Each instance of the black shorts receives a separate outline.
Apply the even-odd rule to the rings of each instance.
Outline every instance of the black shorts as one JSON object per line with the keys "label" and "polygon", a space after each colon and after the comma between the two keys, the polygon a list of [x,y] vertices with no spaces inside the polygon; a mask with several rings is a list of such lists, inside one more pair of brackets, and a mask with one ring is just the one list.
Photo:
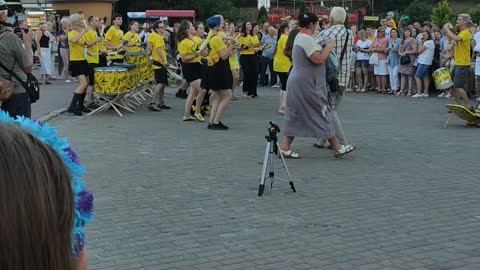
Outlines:
{"label": "black shorts", "polygon": [[453,88],[460,88],[465,89],[466,85],[467,78],[468,76],[468,72],[470,72],[470,66],[459,66],[455,65],[452,72],[454,83]]}
{"label": "black shorts", "polygon": [[216,64],[212,66],[208,66],[206,69],[206,77],[205,82],[206,83],[202,82],[202,88],[204,89],[211,90],[215,91],[222,90],[232,89],[233,83],[233,77],[230,68],[229,64],[229,60],[224,60],[220,59]]}
{"label": "black shorts", "polygon": [[90,64],[89,62],[88,67],[88,73],[89,85],[92,86],[95,84],[94,69],[100,65],[96,64]]}
{"label": "black shorts", "polygon": [[88,74],[89,68],[88,63],[86,60],[83,60],[79,61],[70,61],[69,65],[69,69],[72,76],[75,77],[83,75],[87,76]]}
{"label": "black shorts", "polygon": [[182,62],[182,70],[184,78],[188,83],[190,83],[199,79],[201,79],[205,76],[203,76],[204,69],[201,63],[193,63],[183,64]]}
{"label": "black shorts", "polygon": [[157,84],[163,84],[167,86],[168,86],[168,77],[167,72],[165,68],[162,68],[158,69],[154,69],[155,79]]}

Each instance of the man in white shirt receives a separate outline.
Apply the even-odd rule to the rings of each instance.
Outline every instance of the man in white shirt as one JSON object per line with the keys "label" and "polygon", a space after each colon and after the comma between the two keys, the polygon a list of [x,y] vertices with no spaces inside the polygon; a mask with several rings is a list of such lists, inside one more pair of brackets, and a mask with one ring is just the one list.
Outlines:
{"label": "man in white shirt", "polygon": [[[475,82],[476,95],[479,96],[480,96],[480,49],[480,32],[476,32],[473,38],[475,43],[474,46],[474,53],[476,58],[475,71]],[[480,101],[480,97],[478,97],[477,96],[476,101]]]}

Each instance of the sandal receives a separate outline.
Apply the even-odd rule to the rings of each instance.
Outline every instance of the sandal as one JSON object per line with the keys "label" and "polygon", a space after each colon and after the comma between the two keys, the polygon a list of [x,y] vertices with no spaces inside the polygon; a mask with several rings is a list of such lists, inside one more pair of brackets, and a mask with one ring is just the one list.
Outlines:
{"label": "sandal", "polygon": [[282,154],[285,159],[300,159],[302,158],[298,153],[294,152],[291,150],[285,151],[281,149],[279,149],[279,150],[281,154],[281,155],[278,156],[281,158]]}
{"label": "sandal", "polygon": [[335,158],[339,158],[351,152],[355,149],[355,147],[351,145],[341,145],[341,147],[337,150],[335,152]]}

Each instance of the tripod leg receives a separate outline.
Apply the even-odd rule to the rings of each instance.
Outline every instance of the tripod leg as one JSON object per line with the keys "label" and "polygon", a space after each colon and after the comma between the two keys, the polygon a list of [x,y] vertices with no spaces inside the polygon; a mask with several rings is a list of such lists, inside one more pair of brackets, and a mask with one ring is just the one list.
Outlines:
{"label": "tripod leg", "polygon": [[269,157],[270,166],[269,177],[271,181],[270,184],[270,192],[273,188],[273,183],[275,178],[274,169],[274,152],[275,152],[273,148],[273,143],[270,148]]}
{"label": "tripod leg", "polygon": [[262,165],[262,171],[260,179],[259,189],[258,192],[258,196],[262,196],[265,186],[265,178],[267,169],[270,150],[271,146],[271,142],[267,142],[264,154],[264,157]]}
{"label": "tripod leg", "polygon": [[[289,181],[290,186],[293,192],[296,192],[296,190],[292,179],[288,168],[284,157],[281,151],[279,151],[280,156],[284,167],[286,171]],[[276,142],[278,148],[280,148],[280,146],[278,142]]]}

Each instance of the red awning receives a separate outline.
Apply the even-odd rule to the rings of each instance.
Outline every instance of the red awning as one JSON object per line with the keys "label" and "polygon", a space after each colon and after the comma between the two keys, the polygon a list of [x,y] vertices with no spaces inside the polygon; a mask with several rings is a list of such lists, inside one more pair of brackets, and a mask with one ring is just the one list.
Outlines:
{"label": "red awning", "polygon": [[189,17],[193,17],[193,19],[196,15],[194,10],[146,10],[146,16],[149,17],[182,17],[186,18]]}

